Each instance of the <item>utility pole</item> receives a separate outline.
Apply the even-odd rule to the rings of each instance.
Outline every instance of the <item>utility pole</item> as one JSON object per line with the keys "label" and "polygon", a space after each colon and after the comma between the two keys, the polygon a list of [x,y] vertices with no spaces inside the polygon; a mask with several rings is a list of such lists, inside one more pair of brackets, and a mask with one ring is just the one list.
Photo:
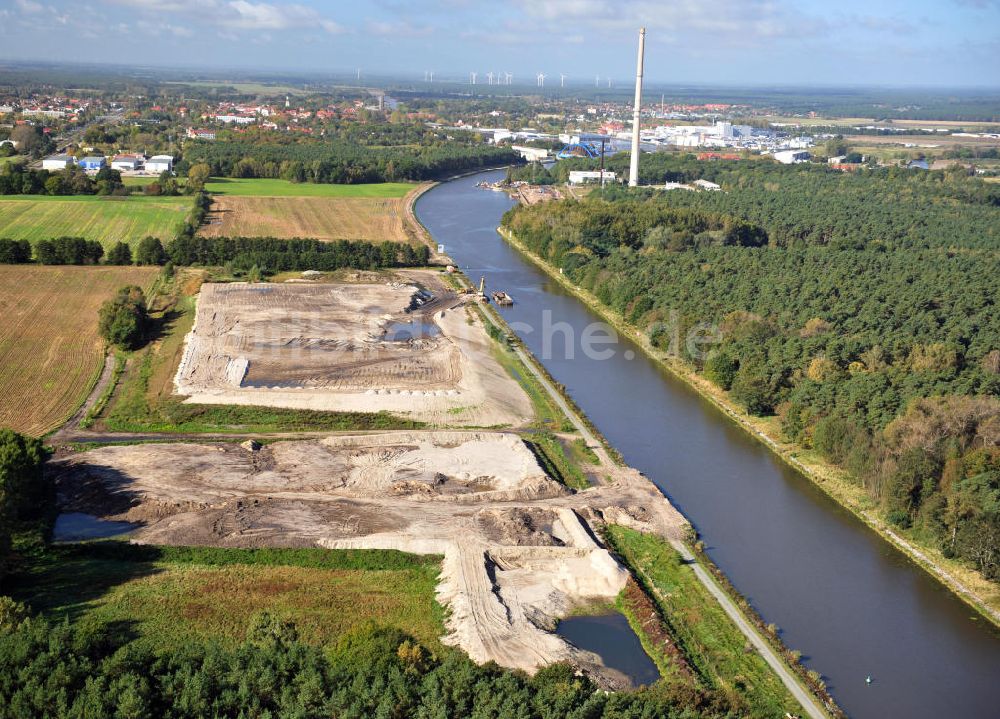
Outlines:
{"label": "utility pole", "polygon": [[641,123],[640,116],[642,92],[644,53],[645,27],[639,29],[639,37],[634,105],[633,122],[633,130],[630,165],[629,187],[638,187],[640,140],[640,127]]}

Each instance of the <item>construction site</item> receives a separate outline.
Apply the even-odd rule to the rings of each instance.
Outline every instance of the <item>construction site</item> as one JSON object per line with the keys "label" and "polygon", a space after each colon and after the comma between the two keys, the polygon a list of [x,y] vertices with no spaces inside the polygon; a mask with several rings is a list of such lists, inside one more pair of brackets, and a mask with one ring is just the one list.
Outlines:
{"label": "construction site", "polygon": [[447,288],[438,272],[412,270],[389,279],[364,277],[358,282],[231,283],[202,285],[193,328],[185,340],[185,349],[174,380],[177,393],[199,404],[236,404],[334,411],[387,411],[406,418],[450,426],[519,426],[531,420],[532,410],[528,396],[497,362],[479,318],[464,307],[471,297]]}
{"label": "construction site", "polygon": [[599,528],[607,521],[676,539],[683,535],[687,523],[654,486],[636,471],[617,467],[603,484],[577,493],[548,477],[519,435],[505,432],[411,431],[260,443],[170,443],[103,447],[57,459],[54,468],[61,509],[134,524],[133,542],[238,547],[304,547],[393,549],[443,557],[437,595],[448,611],[446,643],[460,647],[479,663],[489,661],[530,671],[557,661],[570,661],[610,688],[630,686],[629,678],[604,666],[597,655],[576,648],[554,633],[557,622],[582,604],[614,602],[630,576],[597,539]]}

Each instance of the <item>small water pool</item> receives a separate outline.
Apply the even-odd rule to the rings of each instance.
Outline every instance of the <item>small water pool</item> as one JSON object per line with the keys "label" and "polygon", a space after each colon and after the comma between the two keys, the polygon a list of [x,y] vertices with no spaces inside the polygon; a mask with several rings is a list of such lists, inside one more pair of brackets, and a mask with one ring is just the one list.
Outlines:
{"label": "small water pool", "polygon": [[105,520],[85,513],[62,513],[56,519],[53,531],[53,541],[71,542],[107,538],[123,535],[137,529],[140,525],[128,522]]}
{"label": "small water pool", "polygon": [[415,339],[434,337],[440,335],[440,329],[434,322],[424,322],[416,321],[408,322],[397,321],[388,324],[385,328],[384,340],[394,342],[403,342]]}
{"label": "small water pool", "polygon": [[617,612],[607,614],[587,616],[575,616],[564,619],[558,625],[556,633],[578,648],[596,653],[601,657],[605,665],[628,675],[637,686],[652,684],[660,678],[657,667],[644,651],[638,638],[623,615]]}

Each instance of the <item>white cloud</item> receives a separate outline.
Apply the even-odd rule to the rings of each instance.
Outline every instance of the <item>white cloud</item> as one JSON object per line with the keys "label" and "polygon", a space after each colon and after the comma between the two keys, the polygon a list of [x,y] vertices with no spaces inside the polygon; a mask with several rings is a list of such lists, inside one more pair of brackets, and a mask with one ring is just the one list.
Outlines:
{"label": "white cloud", "polygon": [[25,13],[38,13],[43,11],[43,5],[32,0],[15,0],[16,4],[21,11]]}
{"label": "white cloud", "polygon": [[[330,34],[337,34],[344,31],[340,25],[314,9],[298,3],[270,3],[245,0],[104,0],[110,3],[137,8],[147,14],[174,14],[182,16],[194,23],[207,23],[220,28],[223,32],[240,31],[282,31],[320,28]],[[188,31],[188,27],[170,26],[170,30],[176,34],[181,35]]]}

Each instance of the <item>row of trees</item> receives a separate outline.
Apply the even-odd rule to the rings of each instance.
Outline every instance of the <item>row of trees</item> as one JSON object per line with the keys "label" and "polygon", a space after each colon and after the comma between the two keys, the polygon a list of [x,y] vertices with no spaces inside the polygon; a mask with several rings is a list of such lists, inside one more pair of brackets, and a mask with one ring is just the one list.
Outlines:
{"label": "row of trees", "polygon": [[107,265],[163,265],[167,260],[167,255],[159,238],[148,236],[139,242],[135,254],[126,243],[118,242],[109,250],[106,257],[103,245],[99,242],[77,237],[60,237],[49,240],[40,240],[33,248],[29,241],[0,238],[0,264],[23,264],[33,262],[48,265],[75,265],[98,264],[103,257]]}
{"label": "row of trees", "polygon": [[75,195],[128,195],[128,190],[123,183],[120,172],[107,167],[101,168],[94,177],[89,176],[82,167],[71,165],[62,170],[54,171],[30,169],[24,163],[13,162],[4,164],[0,176],[0,195],[48,195],[52,196]]}
{"label": "row of trees", "polygon": [[339,139],[310,140],[292,144],[262,143],[235,141],[192,144],[186,151],[186,159],[193,163],[208,164],[213,176],[245,178],[279,178],[297,182],[347,184],[436,179],[454,173],[507,164],[521,163],[520,157],[509,148],[452,142],[444,142],[436,145],[374,146],[367,147]]}
{"label": "row of trees", "polygon": [[429,248],[423,244],[417,247],[405,243],[385,242],[377,244],[364,241],[341,240],[330,242],[311,239],[247,238],[209,238],[197,236],[181,235],[167,247],[167,256],[175,265],[206,265],[210,266],[229,265],[240,271],[247,271],[255,267],[265,274],[283,271],[317,270],[328,271],[346,267],[361,269],[375,269],[385,267],[425,266],[429,260]]}
{"label": "row of trees", "polygon": [[[848,469],[893,523],[1000,581],[1000,532],[1000,317],[993,306],[1000,295],[1000,209],[974,188],[966,193],[965,178],[952,180],[944,173],[867,173],[849,176],[810,170],[771,170],[754,163],[703,163],[708,171],[724,173],[723,192],[632,193],[615,191],[581,202],[552,203],[509,211],[503,221],[530,249],[562,268],[564,274],[642,330],[663,350],[675,349],[753,415],[778,414],[786,439],[817,449],[827,459]],[[719,328],[722,339],[706,354],[672,346],[672,340],[703,321]],[[809,217],[808,235],[827,238],[823,242],[786,242],[790,217]],[[725,227],[749,226],[735,236],[766,234],[768,244],[715,242]],[[900,204],[907,208],[905,227],[895,223]],[[862,193],[869,197],[865,206],[853,204]],[[778,181],[781,191],[759,185]]]}

